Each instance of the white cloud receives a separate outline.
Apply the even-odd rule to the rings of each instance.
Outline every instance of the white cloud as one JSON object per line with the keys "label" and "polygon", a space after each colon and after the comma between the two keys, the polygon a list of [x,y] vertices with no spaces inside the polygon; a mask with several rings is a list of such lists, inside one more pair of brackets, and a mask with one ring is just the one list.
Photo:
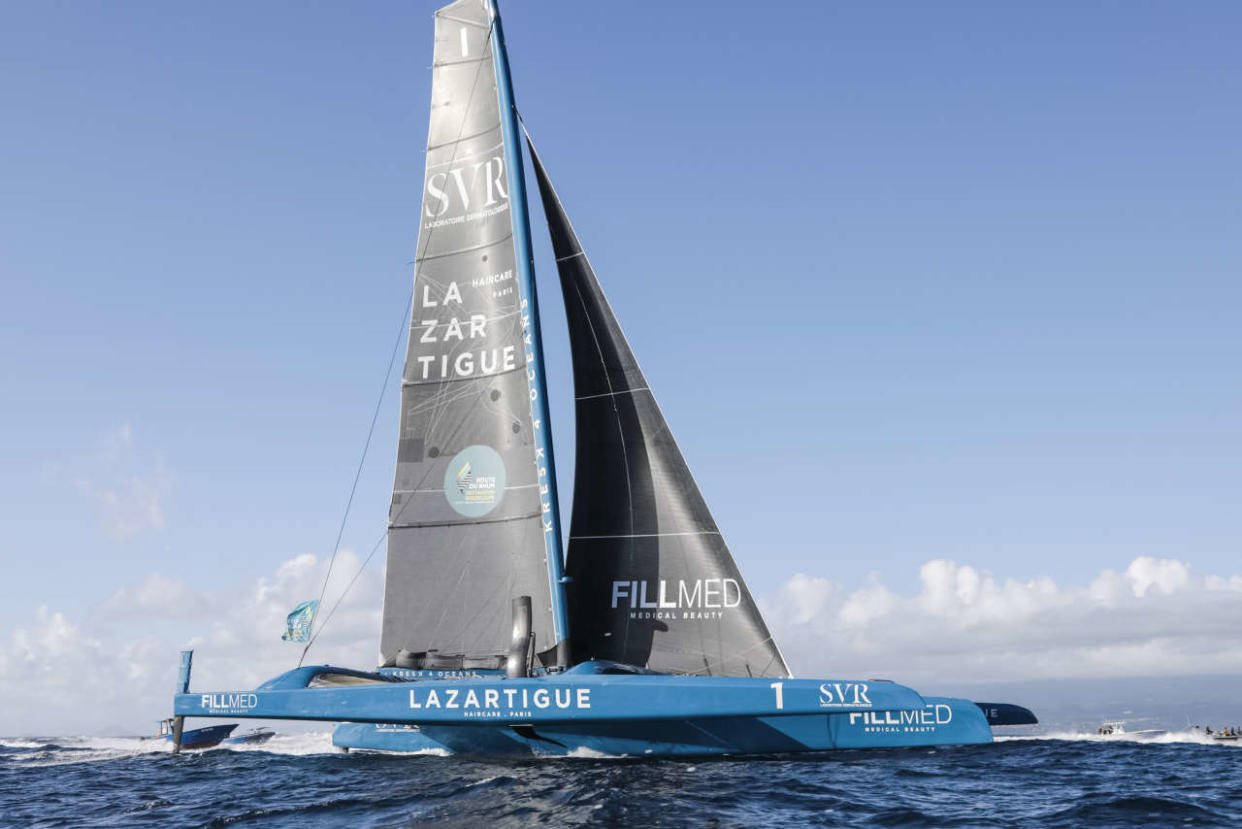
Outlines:
{"label": "white cloud", "polygon": [[124,619],[128,618],[152,620],[167,618],[200,618],[211,609],[208,596],[191,588],[184,582],[166,578],[157,574],[150,574],[141,584],[124,586],[101,603],[96,612],[104,619]]}
{"label": "white cloud", "polygon": [[[1059,585],[1050,579],[1001,579],[972,567],[945,560],[929,561],[920,570],[920,590],[910,595],[890,591],[877,575],[854,591],[824,578],[798,574],[761,603],[772,630],[796,673],[803,676],[889,678],[918,686],[1037,679],[1242,673],[1242,576],[1199,576],[1183,561],[1137,558],[1123,571],[1105,570],[1087,585]],[[46,607],[0,643],[0,734],[133,733],[169,714],[179,649],[188,645],[196,651],[193,687],[200,689],[246,689],[295,666],[301,647],[279,640],[286,614],[299,602],[318,596],[328,564],[311,554],[286,560],[271,574],[234,590],[204,591],[157,574],[115,592],[78,617]],[[310,654],[308,661],[368,668],[375,664],[384,574],[378,566],[363,572]],[[325,615],[361,565],[355,552],[340,552],[324,602]]]}
{"label": "white cloud", "polygon": [[[196,652],[195,678],[199,687],[251,687],[295,665],[302,646],[280,640],[287,614],[300,602],[319,596],[328,564],[310,553],[285,561],[272,577],[261,578],[245,593],[228,601],[223,600],[209,632],[189,641]],[[378,654],[383,575],[379,567],[364,572],[328,621],[327,617],[361,564],[357,554],[343,549],[334,564],[316,627],[322,630],[308,656],[309,664],[329,663],[367,669],[373,668]]]}
{"label": "white cloud", "polygon": [[1027,581],[999,580],[987,572],[946,560],[932,560],[920,568],[920,591],[913,595],[894,595],[875,577],[863,588],[850,592],[826,579],[799,574],[762,602],[768,622],[796,674],[811,676],[862,676],[891,678],[906,682],[989,682],[1043,678],[1157,676],[1242,672],[1242,577],[1197,576],[1185,562],[1141,556],[1120,573],[1107,569],[1086,586],[1061,586],[1045,576]]}
{"label": "white cloud", "polygon": [[166,524],[165,505],[171,486],[171,477],[162,460],[143,457],[135,448],[132,427],[126,424],[103,433],[93,454],[82,459],[78,465],[78,472],[73,481],[74,488],[94,502],[106,534],[113,540],[122,541],[148,530],[163,528]]}
{"label": "white cloud", "polygon": [[[79,619],[42,607],[30,624],[13,631],[0,646],[0,735],[89,733],[110,734],[150,730],[156,720],[169,715],[180,648],[195,648],[194,688],[248,688],[295,666],[302,646],[280,640],[287,614],[301,601],[319,596],[328,562],[307,554],[284,562],[274,574],[236,591],[199,591],[182,582],[155,575],[117,591]],[[377,566],[362,573],[308,655],[308,662],[372,668],[377,652],[383,574]],[[322,621],[362,563],[355,553],[344,549],[337,557],[323,606]]]}

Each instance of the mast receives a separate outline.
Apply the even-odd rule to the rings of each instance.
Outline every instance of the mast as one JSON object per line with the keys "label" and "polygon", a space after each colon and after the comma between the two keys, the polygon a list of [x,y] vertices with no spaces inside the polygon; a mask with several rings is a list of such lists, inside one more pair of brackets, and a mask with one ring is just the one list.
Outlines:
{"label": "mast", "polygon": [[499,10],[497,0],[486,0],[491,18],[491,45],[495,67],[510,198],[517,272],[521,303],[529,389],[542,513],[542,518],[556,648],[556,666],[568,667],[569,619],[563,575],[562,544],[559,504],[544,362],[522,156],[513,91]]}

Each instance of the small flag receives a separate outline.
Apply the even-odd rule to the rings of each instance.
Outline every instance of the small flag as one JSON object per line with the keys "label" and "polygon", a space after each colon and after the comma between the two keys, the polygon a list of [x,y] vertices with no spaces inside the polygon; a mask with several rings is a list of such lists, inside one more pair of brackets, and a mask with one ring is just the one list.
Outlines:
{"label": "small flag", "polygon": [[286,629],[281,638],[286,641],[295,642],[305,642],[309,640],[313,622],[319,606],[319,599],[302,602],[287,616]]}

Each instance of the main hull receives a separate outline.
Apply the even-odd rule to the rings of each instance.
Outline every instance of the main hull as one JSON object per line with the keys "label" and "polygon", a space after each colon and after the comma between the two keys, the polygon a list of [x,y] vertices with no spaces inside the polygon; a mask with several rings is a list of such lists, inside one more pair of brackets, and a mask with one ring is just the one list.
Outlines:
{"label": "main hull", "polygon": [[[247,692],[178,693],[173,708],[181,716],[316,720],[352,723],[339,728],[334,742],[343,747],[404,751],[440,750],[462,754],[557,756],[581,753],[628,756],[669,756],[791,753],[852,748],[988,743],[992,738],[987,716],[976,704],[958,698],[924,698],[908,687],[885,681],[823,680],[679,676],[644,673],[606,662],[587,662],[561,673],[519,678],[484,676],[413,680],[323,666],[298,668]],[[188,689],[188,659],[180,688]]]}
{"label": "main hull", "polygon": [[991,730],[979,707],[966,699],[927,698],[921,710],[913,709],[801,715],[636,720],[612,723],[489,726],[344,723],[336,727],[332,740],[337,747],[364,750],[498,756],[690,756],[787,754],[847,749],[980,744],[992,742]]}

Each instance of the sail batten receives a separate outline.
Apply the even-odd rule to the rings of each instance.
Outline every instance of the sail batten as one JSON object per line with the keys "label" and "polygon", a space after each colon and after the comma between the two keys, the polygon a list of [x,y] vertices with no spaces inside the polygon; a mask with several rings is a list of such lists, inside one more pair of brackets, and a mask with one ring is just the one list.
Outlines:
{"label": "sail batten", "polygon": [[573,511],[566,566],[571,581],[570,604],[575,659],[606,659],[674,673],[722,676],[788,677],[789,673],[691,473],[528,135],[528,141],[558,266],[570,333],[577,423],[577,448]]}

